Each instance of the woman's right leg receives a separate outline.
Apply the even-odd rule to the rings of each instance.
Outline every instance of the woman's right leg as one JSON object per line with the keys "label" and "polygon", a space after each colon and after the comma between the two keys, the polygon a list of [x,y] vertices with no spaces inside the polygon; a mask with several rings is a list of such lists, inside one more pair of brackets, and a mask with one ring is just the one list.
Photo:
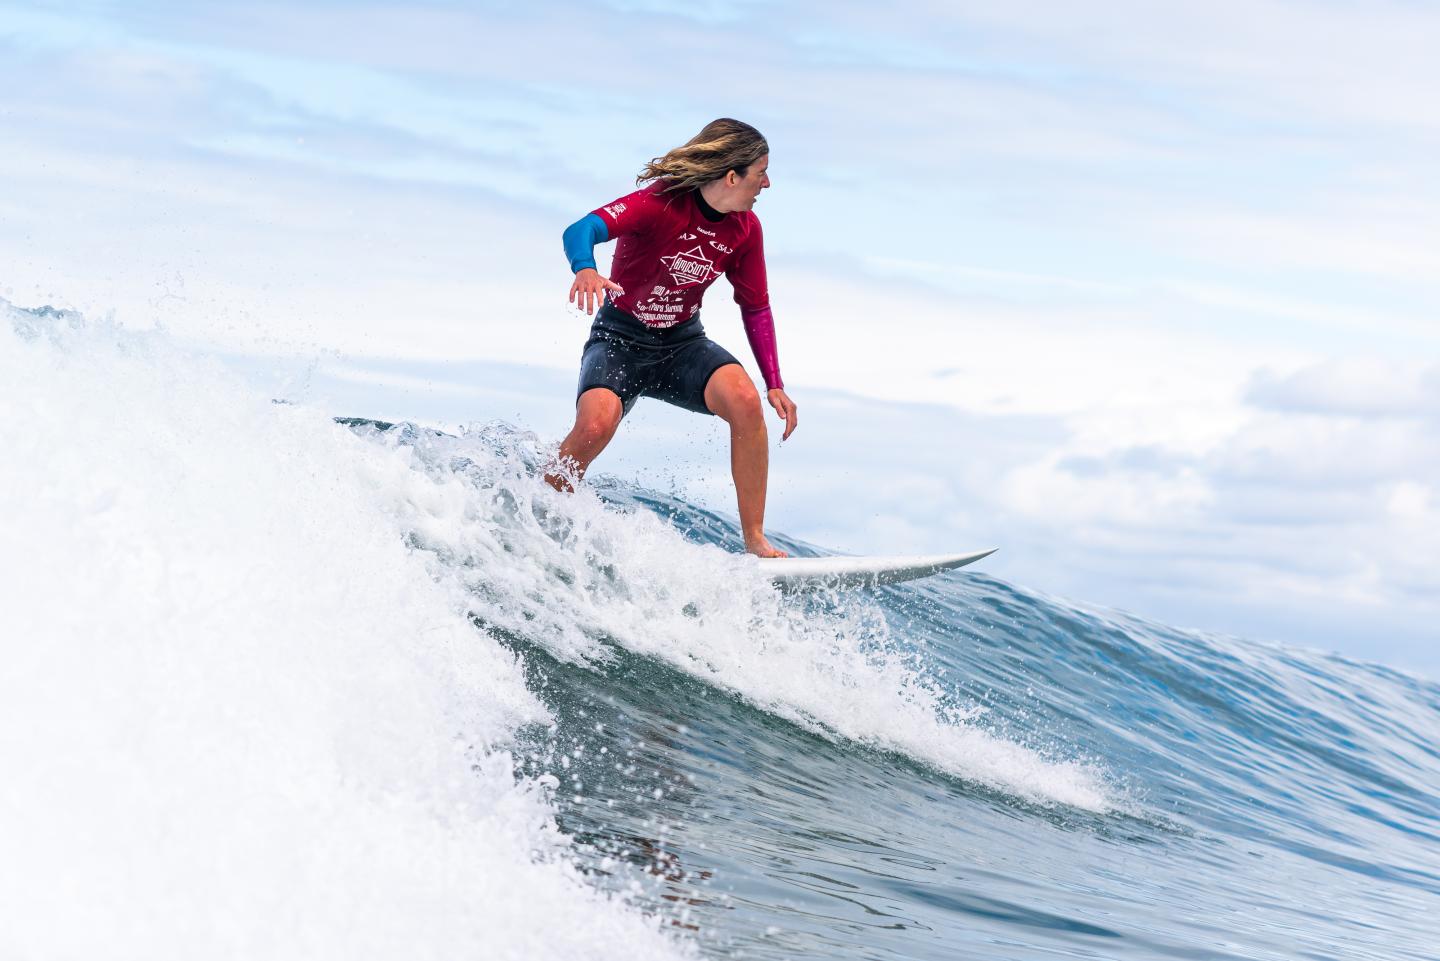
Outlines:
{"label": "woman's right leg", "polygon": [[575,425],[560,446],[556,468],[546,473],[545,481],[558,491],[568,492],[573,490],[573,482],[581,479],[590,464],[603,450],[614,436],[624,412],[622,400],[614,391],[604,387],[593,387],[583,392],[577,403]]}

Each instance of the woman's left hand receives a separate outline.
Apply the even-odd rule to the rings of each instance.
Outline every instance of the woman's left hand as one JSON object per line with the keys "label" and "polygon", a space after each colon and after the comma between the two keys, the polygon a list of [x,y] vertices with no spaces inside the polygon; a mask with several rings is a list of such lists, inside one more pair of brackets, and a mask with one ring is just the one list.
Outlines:
{"label": "woman's left hand", "polygon": [[767,391],[767,399],[778,415],[786,421],[786,427],[782,436],[782,441],[787,440],[798,424],[797,407],[782,388],[775,388]]}

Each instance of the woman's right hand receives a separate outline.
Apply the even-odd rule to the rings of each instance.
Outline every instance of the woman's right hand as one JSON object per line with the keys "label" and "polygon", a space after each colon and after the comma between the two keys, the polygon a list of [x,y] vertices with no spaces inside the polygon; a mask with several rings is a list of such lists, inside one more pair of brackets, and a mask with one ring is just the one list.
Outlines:
{"label": "woman's right hand", "polygon": [[617,295],[623,295],[623,288],[602,276],[594,268],[582,268],[576,275],[569,293],[569,302],[591,314],[604,303],[605,293],[609,291]]}

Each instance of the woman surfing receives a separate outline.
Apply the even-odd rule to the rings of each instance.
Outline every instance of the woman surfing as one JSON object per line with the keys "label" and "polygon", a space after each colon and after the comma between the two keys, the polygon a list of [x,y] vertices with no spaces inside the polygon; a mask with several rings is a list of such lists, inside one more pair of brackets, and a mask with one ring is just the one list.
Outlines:
{"label": "woman surfing", "polygon": [[[797,426],[796,406],[783,390],[769,299],[760,220],[751,212],[760,192],[768,186],[769,149],[765,138],[751,125],[727,118],[713,121],[690,141],[649,162],[636,180],[643,187],[582,217],[564,232],[564,246],[574,276],[569,301],[595,317],[582,356],[574,426],[560,446],[557,465],[545,478],[557,490],[568,491],[612,439],[622,419],[640,397],[653,397],[698,413],[719,415],[730,426],[732,471],[746,551],[764,557],[785,557],[764,536],[763,526],[768,470],[768,436],[758,392],[736,357],[707,337],[698,315],[704,291],[723,273],[732,284],[748,339],[766,386],[766,400],[786,423],[783,441]],[[597,273],[593,251],[596,244],[617,239],[610,279]]]}

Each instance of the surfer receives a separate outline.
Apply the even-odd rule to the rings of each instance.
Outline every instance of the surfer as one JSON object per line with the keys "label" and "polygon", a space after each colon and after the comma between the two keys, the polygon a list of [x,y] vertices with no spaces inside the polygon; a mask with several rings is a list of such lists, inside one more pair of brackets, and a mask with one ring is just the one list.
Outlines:
{"label": "surfer", "polygon": [[[796,406],[785,392],[780,375],[760,224],[752,209],[761,191],[770,185],[768,143],[753,126],[725,117],[706,125],[692,140],[649,162],[635,181],[643,187],[593,211],[565,229],[563,240],[574,278],[568,300],[595,317],[582,356],[574,426],[560,446],[557,463],[545,477],[556,490],[569,491],[613,437],[621,420],[641,396],[650,396],[698,413],[719,415],[730,426],[732,471],[746,550],[763,557],[788,556],[768,543],[763,528],[768,469],[768,435],[759,393],[735,356],[708,338],[698,316],[703,292],[723,273],[732,284],[748,339],[766,386],[766,400],[786,424],[782,439],[788,439],[797,424]],[[594,245],[617,239],[610,279],[596,271]]]}

